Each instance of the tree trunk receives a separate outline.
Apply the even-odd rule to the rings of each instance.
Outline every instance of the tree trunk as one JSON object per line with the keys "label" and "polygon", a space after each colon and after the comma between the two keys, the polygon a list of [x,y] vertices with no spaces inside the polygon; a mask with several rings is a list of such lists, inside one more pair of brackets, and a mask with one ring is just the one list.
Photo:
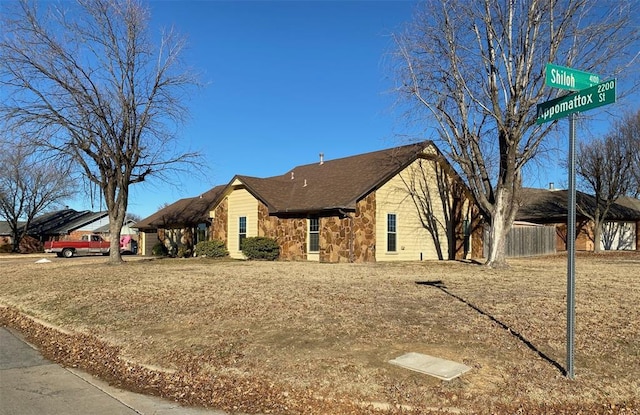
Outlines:
{"label": "tree trunk", "polygon": [[593,234],[594,251],[595,253],[599,253],[601,252],[601,248],[600,244],[602,231],[602,222],[600,221],[598,216],[597,215],[594,221]]}
{"label": "tree trunk", "polygon": [[120,242],[121,232],[124,221],[128,199],[126,191],[120,190],[118,197],[114,197],[115,192],[111,189],[107,189],[105,192],[105,197],[109,218],[110,246],[109,259],[109,263],[115,265],[123,263],[120,249]]}
{"label": "tree trunk", "polygon": [[15,253],[19,253],[20,251],[20,237],[19,237],[16,235],[14,235],[12,243],[12,252]]}
{"label": "tree trunk", "polygon": [[506,256],[505,252],[507,235],[510,231],[513,220],[514,210],[511,206],[513,202],[513,193],[502,187],[498,192],[491,217],[491,224],[489,234],[489,239],[488,243],[489,249],[485,266],[493,268],[507,268]]}
{"label": "tree trunk", "polygon": [[110,247],[109,256],[109,264],[118,264],[123,263],[121,255],[120,248],[121,224],[118,224],[117,218],[112,217],[111,212],[109,214]]}
{"label": "tree trunk", "polygon": [[505,250],[507,230],[506,232],[505,229],[506,225],[504,219],[494,217],[489,233],[489,242],[488,240],[489,251],[485,265],[492,268],[504,268],[508,267],[506,260]]}

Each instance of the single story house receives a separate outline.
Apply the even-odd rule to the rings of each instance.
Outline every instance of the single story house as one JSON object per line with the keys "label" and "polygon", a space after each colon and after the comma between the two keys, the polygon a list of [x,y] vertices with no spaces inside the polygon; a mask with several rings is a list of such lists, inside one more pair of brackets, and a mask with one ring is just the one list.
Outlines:
{"label": "single story house", "polygon": [[[516,216],[516,220],[552,226],[556,228],[556,242],[558,250],[566,250],[567,232],[567,222],[568,190],[523,188],[520,197],[520,207]],[[629,197],[622,197],[612,206],[604,220],[600,244],[601,249],[608,250],[640,250],[640,200]],[[576,250],[593,251],[595,243],[593,229],[594,224],[589,218],[595,209],[596,203],[595,197],[576,190]]]}
{"label": "single story house", "polygon": [[478,257],[482,255],[482,235],[479,211],[468,189],[433,143],[424,142],[326,161],[321,153],[318,163],[297,166],[280,176],[265,178],[236,175],[218,194],[211,206],[211,237],[225,242],[231,258],[244,258],[240,248],[243,238],[258,236],[274,238],[280,245],[280,259],[337,262],[397,261]]}
{"label": "single story house", "polygon": [[64,209],[50,212],[40,215],[32,220],[27,231],[28,235],[42,242],[49,240],[76,239],[87,233],[93,233],[93,230],[103,224],[104,220],[108,220],[108,212],[77,211],[73,209],[66,208]]}
{"label": "single story house", "polygon": [[138,251],[140,255],[152,255],[152,248],[161,241],[169,250],[177,250],[179,246],[191,251],[198,242],[210,239],[209,229],[211,224],[210,212],[213,202],[225,186],[217,186],[196,197],[182,199],[135,223],[132,227],[139,230],[138,243]]}
{"label": "single story house", "polygon": [[[0,221],[0,252],[11,252],[11,247],[13,240],[13,235],[9,223],[5,221]],[[19,222],[19,226],[23,226],[23,222]]]}
{"label": "single story house", "polygon": [[[108,227],[109,223],[108,212],[104,211],[98,212],[86,211],[77,211],[73,209],[66,208],[59,210],[45,213],[33,219],[29,225],[26,238],[21,243],[21,252],[29,252],[41,250],[44,242],[51,240],[70,240],[80,239],[83,235],[97,233],[103,234],[104,239],[108,239]],[[7,223],[0,222],[0,245],[4,243],[11,243],[11,232]],[[129,227],[125,224],[122,229],[125,230]]]}

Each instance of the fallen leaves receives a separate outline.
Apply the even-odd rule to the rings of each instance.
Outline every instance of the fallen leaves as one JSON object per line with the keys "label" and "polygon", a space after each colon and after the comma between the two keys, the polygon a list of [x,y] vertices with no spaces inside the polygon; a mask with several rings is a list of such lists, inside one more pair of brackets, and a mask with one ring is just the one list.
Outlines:
{"label": "fallen leaves", "polygon": [[[578,256],[576,381],[568,381],[561,372],[564,361],[566,259],[562,256],[512,261],[510,270],[494,270],[453,262],[378,264],[249,263],[195,259],[132,262],[114,269],[93,258],[53,262],[46,267],[18,264],[0,279],[0,303],[0,321],[23,332],[49,358],[85,370],[120,386],[186,403],[244,413],[307,414],[480,413],[484,414],[539,413],[564,414],[574,413],[637,414],[640,371],[640,309],[640,279],[636,273],[639,254]],[[453,382],[443,382],[388,365],[387,360],[409,351],[421,352],[471,365],[474,370]],[[31,316],[52,323],[64,331],[42,324]],[[417,285],[417,281],[440,281],[436,284]]]}

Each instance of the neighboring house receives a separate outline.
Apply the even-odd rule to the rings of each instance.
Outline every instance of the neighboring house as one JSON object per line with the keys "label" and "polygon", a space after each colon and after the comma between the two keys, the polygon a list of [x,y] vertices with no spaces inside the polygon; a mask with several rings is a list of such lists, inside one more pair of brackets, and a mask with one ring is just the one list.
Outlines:
{"label": "neighboring house", "polygon": [[[11,245],[13,241],[13,237],[12,233],[11,228],[8,222],[4,221],[0,221],[0,247],[1,247],[5,245]],[[3,249],[10,251],[9,247]],[[19,225],[22,226],[24,225]]]}
{"label": "neighboring house", "polygon": [[108,222],[108,213],[105,211],[100,212],[84,211],[76,211],[72,209],[64,209],[47,213],[37,217],[30,223],[27,233],[28,235],[37,239],[41,242],[52,240],[81,239],[82,235],[94,233],[96,229]]}
{"label": "neighboring house", "polygon": [[430,141],[327,161],[321,155],[319,163],[298,166],[281,176],[262,178],[236,175],[214,201],[212,208],[212,238],[224,241],[232,258],[244,258],[240,246],[244,238],[258,236],[274,238],[280,244],[280,258],[286,260],[304,260],[326,262],[350,262],[395,261],[462,258],[482,255],[482,242],[478,211],[468,190],[433,143]]}
{"label": "neighboring house", "polygon": [[[556,229],[557,237],[556,241],[558,250],[566,250],[568,190],[554,190],[523,188],[520,199],[520,206],[515,220],[554,226]],[[602,239],[599,243],[602,249],[611,250],[640,250],[640,200],[624,197],[618,200],[610,209],[603,223]],[[593,222],[589,219],[588,214],[594,211],[596,201],[593,196],[577,191],[576,196],[576,250],[594,251]]]}
{"label": "neighboring house", "polygon": [[603,229],[602,236],[603,236],[602,245],[602,249],[613,249],[617,250],[624,249],[631,249],[640,250],[640,199],[629,197],[622,197],[617,200],[617,204],[629,209],[635,210],[639,214],[635,223],[629,218],[622,221],[608,222],[603,225]]}
{"label": "neighboring house", "polygon": [[41,242],[50,240],[70,239],[88,232],[73,233],[80,229],[99,221],[107,215],[107,212],[76,211],[69,208],[46,213],[35,218],[30,222],[27,232],[28,235],[37,239]]}
{"label": "neighboring house", "polygon": [[58,234],[52,238],[60,240],[68,239],[73,240],[81,239],[83,235],[98,233],[100,233],[99,229],[105,226],[108,228],[109,222],[108,211],[97,212],[85,211],[75,219],[57,227],[54,231]]}
{"label": "neighboring house", "polygon": [[181,246],[191,251],[198,242],[210,239],[209,230],[211,223],[210,212],[213,202],[225,186],[217,186],[197,197],[181,199],[174,203],[160,210],[152,215],[137,222],[132,227],[139,229],[138,252],[142,255],[152,255],[152,249],[158,242],[162,242],[169,250],[176,250]]}
{"label": "neighboring house", "polygon": [[[108,217],[107,212],[77,211],[67,208],[60,210],[46,213],[35,218],[31,221],[27,230],[26,237],[21,243],[21,251],[26,252],[35,251],[39,250],[44,242],[50,240],[79,239],[83,235],[96,232],[96,229],[108,222]],[[7,230],[0,233],[0,245],[3,240],[10,244],[11,239],[10,235],[10,231],[7,224],[0,226],[0,231],[5,225]]]}
{"label": "neighboring house", "polygon": [[[135,221],[126,218],[120,232],[120,244],[121,252],[126,253],[137,254],[138,248],[138,230],[134,227]],[[106,223],[101,226],[94,229],[92,233],[101,234],[104,239],[109,239],[110,231],[109,221],[107,219]]]}

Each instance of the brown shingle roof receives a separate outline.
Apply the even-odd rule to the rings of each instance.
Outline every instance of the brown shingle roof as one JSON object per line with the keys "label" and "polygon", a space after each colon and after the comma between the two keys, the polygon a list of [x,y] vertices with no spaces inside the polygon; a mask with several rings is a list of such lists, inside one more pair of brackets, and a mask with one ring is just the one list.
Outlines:
{"label": "brown shingle roof", "polygon": [[180,200],[139,221],[131,227],[142,229],[167,228],[194,225],[205,222],[209,220],[209,212],[214,201],[226,186],[217,186],[197,197],[180,199]]}
{"label": "brown shingle roof", "polygon": [[270,213],[316,212],[336,209],[354,210],[357,201],[386,182],[416,159],[426,147],[434,145],[429,141],[424,142],[348,157],[317,163],[298,166],[283,175],[267,178],[259,178],[247,176],[235,176],[246,186],[248,191],[268,206]]}
{"label": "brown shingle roof", "polygon": [[[568,190],[552,190],[528,188],[523,188],[520,197],[520,207],[517,213],[516,220],[538,223],[559,223],[567,220],[567,216],[568,194]],[[627,198],[621,198],[618,202],[611,207],[605,219],[611,221],[619,221],[640,220],[640,209],[635,207],[636,202],[640,203],[637,199]],[[595,197],[578,191],[576,193],[576,216],[578,220],[582,220],[586,219],[585,211],[591,215],[595,209]]]}

